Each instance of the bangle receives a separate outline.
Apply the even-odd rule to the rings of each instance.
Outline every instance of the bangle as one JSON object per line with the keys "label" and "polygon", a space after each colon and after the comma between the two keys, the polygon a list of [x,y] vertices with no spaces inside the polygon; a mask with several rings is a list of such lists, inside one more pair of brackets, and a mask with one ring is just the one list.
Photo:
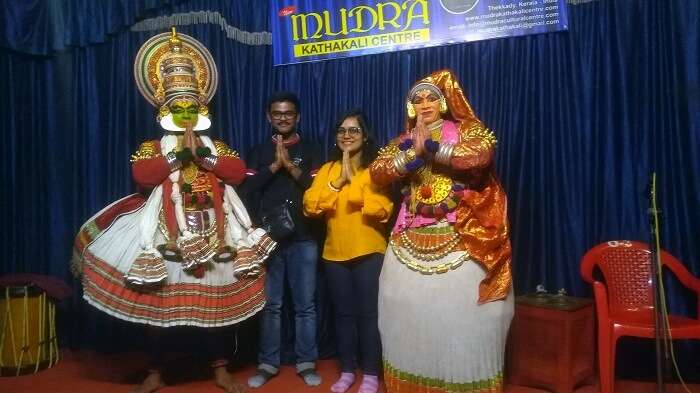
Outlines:
{"label": "bangle", "polygon": [[201,165],[206,169],[211,171],[216,165],[217,161],[218,161],[218,157],[214,155],[208,155],[201,160]]}
{"label": "bangle", "polygon": [[405,151],[406,157],[409,162],[414,160],[417,156],[415,149],[412,147]]}
{"label": "bangle", "polygon": [[398,173],[401,175],[405,175],[408,171],[405,165],[413,161],[417,158],[415,150],[412,146],[405,151],[399,153],[395,156],[394,160],[394,164]]}
{"label": "bangle", "polygon": [[439,147],[434,157],[435,161],[443,165],[449,165],[454,151],[454,144],[442,143]]}
{"label": "bangle", "polygon": [[407,173],[406,167],[405,166],[408,161],[407,154],[407,153],[402,151],[395,156],[393,160],[393,163],[397,172],[401,175],[403,175]]}
{"label": "bangle", "polygon": [[341,190],[341,189],[334,186],[333,187],[332,181],[330,181],[328,182],[328,186],[332,191],[336,192],[340,192]]}
{"label": "bangle", "polygon": [[173,172],[182,168],[182,162],[177,158],[176,154],[172,151],[168,153],[167,153],[165,157],[171,172]]}

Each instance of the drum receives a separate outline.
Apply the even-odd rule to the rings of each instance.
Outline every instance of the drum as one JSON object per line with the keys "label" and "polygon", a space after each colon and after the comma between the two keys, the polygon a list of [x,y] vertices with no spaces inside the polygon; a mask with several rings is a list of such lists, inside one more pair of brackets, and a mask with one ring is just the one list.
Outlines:
{"label": "drum", "polygon": [[35,373],[42,369],[50,367],[58,362],[58,347],[56,335],[55,316],[55,306],[47,297],[44,291],[33,285],[25,286],[9,286],[0,288],[3,298],[0,302],[0,376],[13,376],[30,373]]}

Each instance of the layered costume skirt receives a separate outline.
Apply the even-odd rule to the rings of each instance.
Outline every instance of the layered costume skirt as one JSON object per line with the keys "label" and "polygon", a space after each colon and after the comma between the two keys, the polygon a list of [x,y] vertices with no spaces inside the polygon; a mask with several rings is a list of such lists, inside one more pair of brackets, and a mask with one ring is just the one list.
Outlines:
{"label": "layered costume skirt", "polygon": [[464,261],[461,266],[441,274],[426,275],[411,269],[405,264],[408,252],[404,251],[400,260],[391,245],[386,253],[379,285],[379,327],[382,339],[385,383],[388,393],[422,393],[503,392],[503,369],[506,338],[514,310],[512,292],[505,299],[477,304],[479,284],[485,275],[483,269],[461,251],[451,252],[436,261],[420,264],[434,266],[455,261],[461,257]]}
{"label": "layered costume skirt", "polygon": [[[155,198],[145,199],[141,194],[133,194],[114,203],[99,212],[82,226],[74,245],[73,268],[81,274],[84,292],[83,297],[90,304],[106,313],[123,320],[162,327],[180,326],[217,327],[232,325],[248,318],[262,309],[265,303],[264,288],[264,271],[254,277],[237,278],[234,273],[236,266],[235,261],[219,262],[211,260],[195,272],[185,269],[180,262],[164,260],[168,279],[154,287],[129,285],[125,278],[143,249],[141,245],[141,226],[144,221],[144,215],[157,215],[158,211],[149,206]],[[159,229],[154,232],[153,241],[155,246],[166,243],[164,231]],[[231,227],[226,223],[226,243],[241,251],[231,238]],[[260,255],[256,258],[264,259],[268,255]]]}

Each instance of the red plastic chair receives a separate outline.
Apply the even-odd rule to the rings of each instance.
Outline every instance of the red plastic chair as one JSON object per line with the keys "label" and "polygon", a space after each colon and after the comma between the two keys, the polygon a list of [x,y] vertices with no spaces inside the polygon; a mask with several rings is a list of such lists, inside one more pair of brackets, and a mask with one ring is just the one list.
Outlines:
{"label": "red plastic chair", "polygon": [[[581,273],[584,280],[593,285],[598,323],[599,370],[601,393],[612,393],[614,389],[616,343],[619,337],[628,336],[651,338],[655,337],[653,297],[651,278],[650,252],[647,244],[633,241],[610,241],[596,246],[588,251],[582,258]],[[695,292],[698,297],[698,318],[700,318],[700,279],[695,277],[674,257],[666,251],[661,251],[662,265],[672,272],[684,286]],[[700,338],[700,320],[678,315],[669,315],[671,338],[676,339]],[[598,268],[602,274],[604,283],[593,277],[594,268]]]}

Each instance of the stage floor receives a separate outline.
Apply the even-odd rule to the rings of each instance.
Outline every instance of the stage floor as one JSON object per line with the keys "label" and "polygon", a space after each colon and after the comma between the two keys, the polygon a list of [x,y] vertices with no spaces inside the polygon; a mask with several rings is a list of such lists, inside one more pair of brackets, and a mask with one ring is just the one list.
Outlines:
{"label": "stage floor", "polygon": [[[142,378],[147,362],[145,356],[141,353],[102,354],[91,351],[63,351],[61,360],[56,366],[38,373],[16,377],[0,377],[0,392],[5,393],[127,393]],[[329,392],[331,384],[337,376],[337,366],[335,360],[321,360],[317,366],[324,381],[320,387],[308,387],[296,376],[292,367],[283,367],[281,374],[259,389],[248,389],[252,393],[284,393]],[[174,384],[157,391],[161,393],[222,393],[208,378],[206,368],[198,370],[185,364],[178,364],[170,377]],[[615,393],[652,393],[656,390],[653,383],[617,380]],[[248,364],[237,367],[232,365],[233,376],[243,383],[254,371],[254,364]],[[544,393],[547,391],[526,387],[508,385],[505,393]],[[574,393],[594,393],[599,392],[594,380],[590,380],[591,385],[585,385],[578,388]],[[685,391],[679,385],[667,385],[667,393],[680,393]],[[700,392],[700,385],[690,385],[691,392]],[[348,393],[356,393],[360,384],[356,384]]]}

